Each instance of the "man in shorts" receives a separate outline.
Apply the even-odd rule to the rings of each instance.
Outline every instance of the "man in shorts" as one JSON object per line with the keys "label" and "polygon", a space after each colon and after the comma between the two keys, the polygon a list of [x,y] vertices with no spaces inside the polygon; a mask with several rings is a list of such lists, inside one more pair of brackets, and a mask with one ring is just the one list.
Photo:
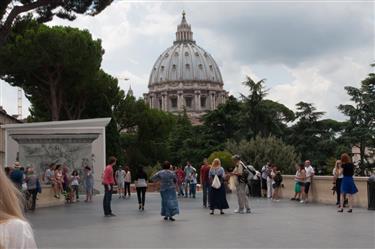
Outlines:
{"label": "man in shorts", "polygon": [[305,168],[306,174],[304,190],[305,193],[304,200],[299,201],[302,203],[307,202],[308,202],[308,195],[312,180],[313,177],[315,173],[313,167],[311,166],[311,162],[310,160],[306,160],[305,163]]}

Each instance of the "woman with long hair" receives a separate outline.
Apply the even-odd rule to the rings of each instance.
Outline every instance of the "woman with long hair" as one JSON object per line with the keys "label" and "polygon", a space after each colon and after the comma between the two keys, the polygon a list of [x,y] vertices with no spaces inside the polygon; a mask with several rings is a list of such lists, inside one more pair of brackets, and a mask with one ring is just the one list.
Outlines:
{"label": "woman with long hair", "polygon": [[[223,209],[228,209],[229,207],[226,197],[226,192],[224,184],[225,174],[223,167],[221,167],[221,163],[219,159],[217,158],[213,160],[211,168],[209,172],[209,181],[211,186],[209,192],[209,205],[211,212],[210,214],[213,215],[215,209],[219,209],[220,210],[220,214],[224,214]],[[217,176],[220,182],[220,187],[218,187],[212,186],[215,178]]]}
{"label": "woman with long hair", "polygon": [[162,202],[161,205],[161,216],[164,216],[164,220],[176,221],[173,217],[179,213],[179,208],[177,199],[176,190],[177,177],[175,173],[171,170],[169,161],[165,161],[163,164],[163,169],[157,172],[151,179],[153,181],[160,181],[160,193]]}
{"label": "woman with long hair", "polygon": [[337,160],[335,163],[335,166],[333,170],[333,181],[335,188],[337,196],[337,200],[336,204],[337,206],[340,205],[341,193],[341,184],[343,177],[343,175],[341,167],[341,160]]}
{"label": "woman with long hair", "polygon": [[345,193],[348,197],[348,202],[349,208],[347,212],[352,213],[353,195],[358,192],[358,190],[354,182],[353,176],[354,174],[354,166],[349,155],[345,153],[341,155],[341,171],[343,175],[342,181],[341,184],[341,191],[340,204],[338,212],[343,212],[343,207],[344,197]]}
{"label": "woman with long hair", "polygon": [[128,165],[126,165],[125,168],[125,175],[124,182],[125,184],[124,189],[124,193],[125,199],[127,194],[130,199],[131,194],[130,185],[131,185],[131,181],[132,177],[131,178],[131,173],[130,169]]}
{"label": "woman with long hair", "polygon": [[139,206],[139,210],[144,211],[145,201],[145,196],[147,188],[147,175],[143,167],[140,167],[137,173],[136,177],[136,181],[135,183],[138,201]]}
{"label": "woman with long hair", "polygon": [[36,246],[32,230],[29,224],[23,215],[22,210],[22,198],[21,194],[12,183],[5,174],[2,167],[0,167],[0,249],[5,249],[18,248],[16,249],[36,248]]}

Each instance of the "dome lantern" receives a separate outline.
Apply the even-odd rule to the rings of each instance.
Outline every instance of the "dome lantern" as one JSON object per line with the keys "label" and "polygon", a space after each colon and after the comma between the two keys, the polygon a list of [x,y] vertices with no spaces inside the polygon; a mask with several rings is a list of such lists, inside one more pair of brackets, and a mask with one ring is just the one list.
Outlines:
{"label": "dome lantern", "polygon": [[191,25],[188,24],[186,20],[185,13],[185,11],[183,11],[182,14],[182,18],[181,23],[177,26],[176,39],[174,43],[174,44],[179,43],[187,42],[194,43],[195,45],[195,41],[193,39],[193,33],[191,30]]}

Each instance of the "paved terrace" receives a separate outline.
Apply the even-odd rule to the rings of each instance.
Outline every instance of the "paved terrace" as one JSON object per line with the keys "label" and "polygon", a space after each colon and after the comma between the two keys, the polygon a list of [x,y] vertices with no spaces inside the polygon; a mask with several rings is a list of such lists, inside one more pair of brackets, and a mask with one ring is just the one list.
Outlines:
{"label": "paved terrace", "polygon": [[139,212],[135,194],[128,200],[119,200],[115,194],[111,207],[118,217],[108,218],[103,217],[101,197],[97,196],[93,203],[88,204],[83,202],[61,207],[39,209],[34,213],[27,215],[34,229],[37,243],[40,248],[375,248],[375,212],[364,209],[354,209],[353,213],[337,213],[335,206],[312,204],[305,204],[284,200],[276,203],[269,200],[255,198],[251,199],[252,214],[233,214],[233,210],[236,206],[236,199],[234,195],[228,196],[231,208],[225,215],[218,215],[210,216],[207,209],[203,209],[201,205],[201,194],[195,199],[180,199],[180,214],[175,222],[164,221],[159,214],[160,206],[160,196],[154,192],[146,196],[146,209],[143,213]]}

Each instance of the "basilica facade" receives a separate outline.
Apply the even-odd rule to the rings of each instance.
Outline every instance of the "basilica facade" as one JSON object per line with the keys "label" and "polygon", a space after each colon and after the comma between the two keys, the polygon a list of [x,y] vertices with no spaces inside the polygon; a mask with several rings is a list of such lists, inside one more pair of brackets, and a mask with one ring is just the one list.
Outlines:
{"label": "basilica facade", "polygon": [[151,72],[148,86],[149,92],[143,96],[150,107],[173,113],[180,113],[185,109],[188,115],[192,119],[199,119],[206,111],[216,109],[218,105],[225,102],[228,94],[223,88],[223,82],[220,70],[212,56],[202,48],[197,45],[193,38],[193,33],[190,26],[186,20],[185,14],[183,11],[181,23],[177,26],[176,39],[171,47],[165,50],[156,61]]}

